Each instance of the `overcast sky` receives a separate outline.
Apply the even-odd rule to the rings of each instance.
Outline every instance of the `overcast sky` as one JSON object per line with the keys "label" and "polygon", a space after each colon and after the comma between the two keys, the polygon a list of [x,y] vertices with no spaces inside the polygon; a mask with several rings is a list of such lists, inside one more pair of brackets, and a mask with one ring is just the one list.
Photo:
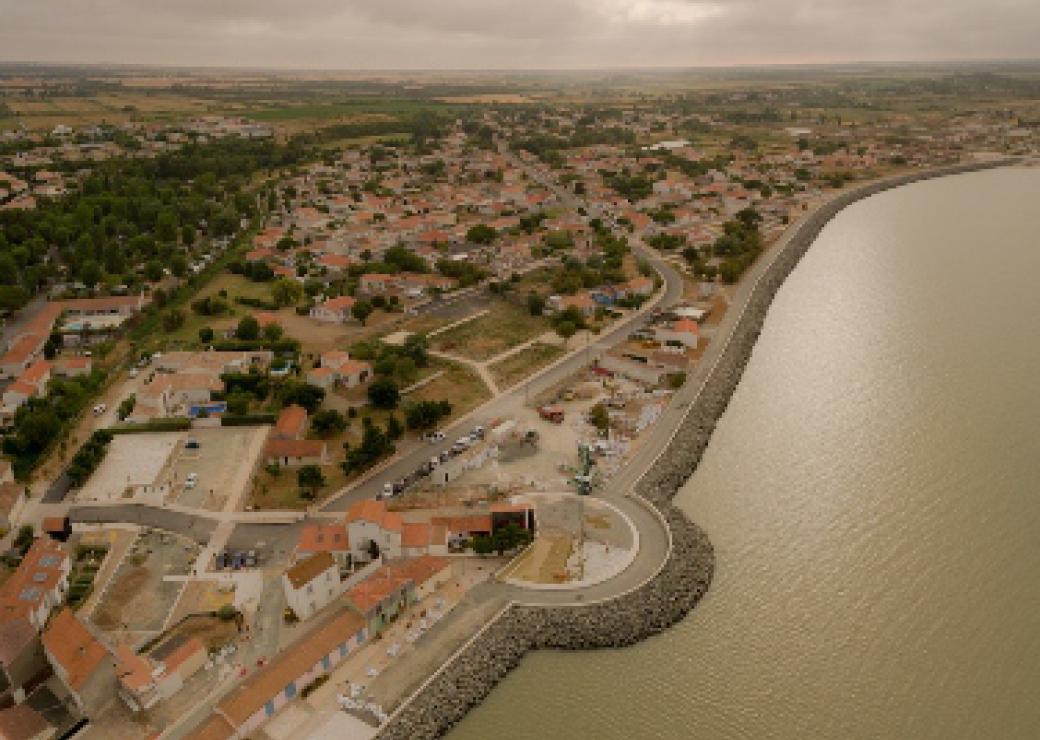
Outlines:
{"label": "overcast sky", "polygon": [[725,65],[734,64],[1040,58],[1040,0],[0,0],[0,60],[339,69],[507,69]]}

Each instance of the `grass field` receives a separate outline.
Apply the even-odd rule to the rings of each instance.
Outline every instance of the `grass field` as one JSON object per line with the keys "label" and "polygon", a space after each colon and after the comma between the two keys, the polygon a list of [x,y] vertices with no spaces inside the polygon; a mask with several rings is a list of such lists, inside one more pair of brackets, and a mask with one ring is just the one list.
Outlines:
{"label": "grass field", "polygon": [[490,398],[490,391],[481,379],[467,367],[441,360],[433,360],[430,365],[436,370],[445,371],[439,377],[406,396],[407,401],[431,400],[435,401],[446,400],[452,404],[452,419],[461,416]]}
{"label": "grass field", "polygon": [[536,342],[530,346],[503,359],[489,366],[489,370],[500,390],[506,390],[541,368],[545,367],[564,354],[565,350],[562,346]]}
{"label": "grass field", "polygon": [[543,317],[530,315],[525,309],[503,301],[495,301],[490,306],[487,314],[437,335],[432,341],[433,349],[478,361],[486,361],[549,330],[549,322]]}
{"label": "grass field", "polygon": [[198,331],[207,325],[217,331],[236,325],[241,317],[255,313],[257,309],[234,303],[235,296],[270,300],[270,284],[251,281],[241,276],[226,272],[220,274],[204,287],[193,300],[216,295],[222,290],[226,291],[231,313],[220,316],[206,316],[195,313],[190,306],[190,302],[184,306],[185,322],[180,329],[161,336],[169,346],[189,347],[199,345]]}

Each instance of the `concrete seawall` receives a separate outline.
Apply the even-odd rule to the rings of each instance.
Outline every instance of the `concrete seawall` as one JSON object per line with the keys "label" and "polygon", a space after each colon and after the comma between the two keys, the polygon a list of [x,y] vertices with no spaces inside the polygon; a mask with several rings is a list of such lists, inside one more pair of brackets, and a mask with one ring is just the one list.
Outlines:
{"label": "concrete seawall", "polygon": [[519,663],[528,650],[549,648],[574,650],[625,647],[645,639],[680,621],[690,612],[709,587],[714,570],[714,551],[708,536],[673,504],[674,495],[695,471],[714,430],[740,380],[776,292],[829,220],[850,204],[879,192],[926,179],[1008,165],[1006,160],[944,167],[887,179],[844,193],[820,208],[805,221],[759,279],[721,357],[695,401],[691,404],[667,449],[638,482],[635,493],[662,517],[671,534],[671,549],[659,571],[639,587],[613,599],[592,604],[555,607],[509,606],[394,714],[377,736],[383,740],[413,740],[441,737],[473,707],[480,703],[503,677]]}

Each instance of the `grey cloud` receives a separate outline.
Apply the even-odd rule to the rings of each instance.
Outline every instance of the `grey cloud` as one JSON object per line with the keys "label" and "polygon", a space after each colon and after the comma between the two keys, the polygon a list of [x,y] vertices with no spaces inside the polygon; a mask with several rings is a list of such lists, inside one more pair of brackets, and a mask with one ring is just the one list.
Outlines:
{"label": "grey cloud", "polygon": [[400,68],[521,68],[714,65],[749,63],[1040,57],[1040,3],[1029,0],[597,0],[217,0],[0,0],[0,57],[7,60],[108,62],[367,69]]}

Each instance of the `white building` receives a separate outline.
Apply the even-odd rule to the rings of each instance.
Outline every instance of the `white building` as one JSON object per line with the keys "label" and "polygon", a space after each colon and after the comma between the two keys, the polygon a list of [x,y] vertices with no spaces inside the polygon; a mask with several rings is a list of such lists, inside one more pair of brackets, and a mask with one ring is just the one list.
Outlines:
{"label": "white building", "polygon": [[301,621],[309,618],[343,593],[343,587],[339,575],[339,564],[329,552],[318,552],[292,566],[283,576],[283,586],[288,606]]}

